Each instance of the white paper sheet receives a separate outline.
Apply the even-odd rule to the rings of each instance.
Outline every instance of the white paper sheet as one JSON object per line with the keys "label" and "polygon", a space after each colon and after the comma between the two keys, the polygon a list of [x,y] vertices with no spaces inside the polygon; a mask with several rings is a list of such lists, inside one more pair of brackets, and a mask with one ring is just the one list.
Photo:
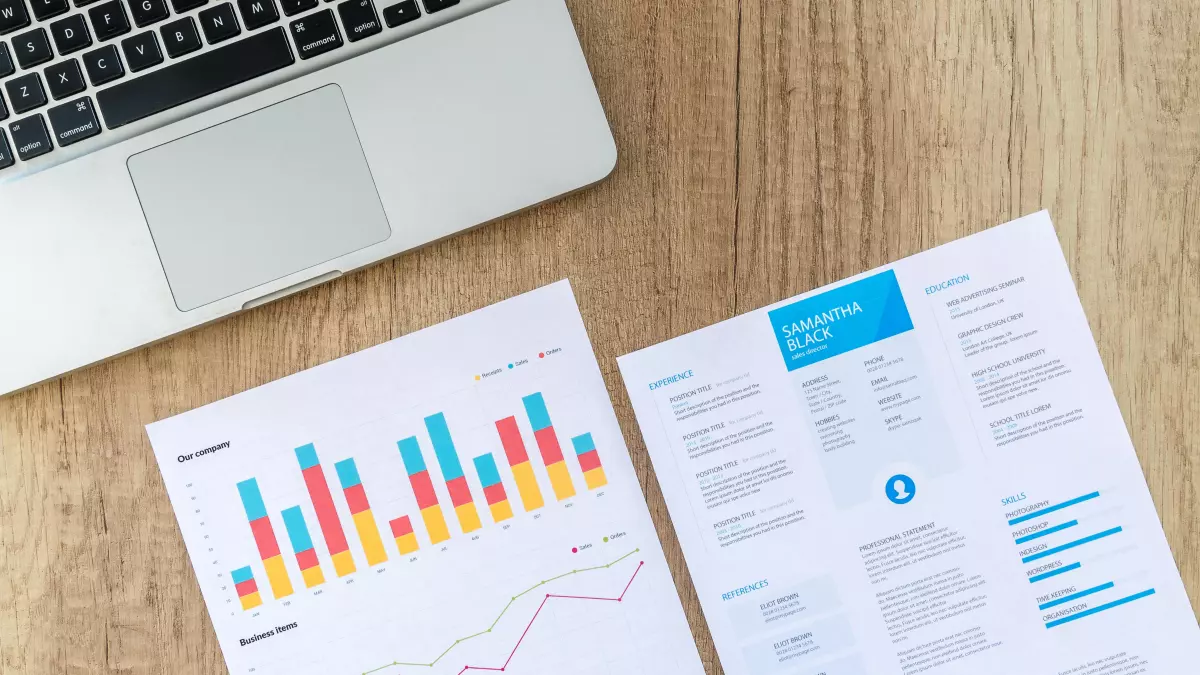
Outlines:
{"label": "white paper sheet", "polygon": [[725,670],[731,675],[888,675],[932,674],[1075,675],[1200,673],[1200,634],[1048,216],[1042,212],[624,357],[622,372]]}
{"label": "white paper sheet", "polygon": [[704,672],[568,283],[564,281],[147,427],[204,597],[231,673],[447,675],[503,669],[505,673],[696,674]]}

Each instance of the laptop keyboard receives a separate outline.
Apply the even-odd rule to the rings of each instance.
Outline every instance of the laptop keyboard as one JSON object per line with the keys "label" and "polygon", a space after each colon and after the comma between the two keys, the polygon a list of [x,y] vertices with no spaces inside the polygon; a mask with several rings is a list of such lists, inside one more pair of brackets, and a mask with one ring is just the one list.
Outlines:
{"label": "laptop keyboard", "polygon": [[14,166],[115,130],[338,49],[459,4],[460,0],[219,0],[0,0],[0,179]]}

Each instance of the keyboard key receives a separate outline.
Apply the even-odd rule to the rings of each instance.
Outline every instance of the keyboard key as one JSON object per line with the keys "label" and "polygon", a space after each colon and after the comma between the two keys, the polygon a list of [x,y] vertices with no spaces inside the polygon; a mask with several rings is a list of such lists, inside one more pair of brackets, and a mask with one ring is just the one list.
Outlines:
{"label": "keyboard key", "polygon": [[[15,159],[10,148],[4,131],[0,128],[0,169],[8,168],[14,165]],[[0,108],[4,107],[1,101],[0,103]]]}
{"label": "keyboard key", "polygon": [[41,27],[13,38],[12,43],[16,58],[21,68],[28,69],[52,59],[53,55],[45,32]]}
{"label": "keyboard key", "polygon": [[91,36],[85,20],[83,14],[76,14],[56,21],[49,26],[56,47],[59,53],[63,55],[69,54],[91,46],[92,42]]}
{"label": "keyboard key", "polygon": [[113,129],[234,86],[291,65],[295,61],[286,35],[282,27],[276,27],[153,71],[98,92],[96,98],[108,128]]}
{"label": "keyboard key", "polygon": [[50,66],[46,69],[45,74],[47,81],[47,85],[54,99],[59,100],[82,91],[87,87],[82,72],[77,61],[73,58]]}
{"label": "keyboard key", "polygon": [[96,50],[85,53],[82,57],[89,78],[93,85],[98,86],[119,78],[124,75],[124,70],[115,45],[107,45]]}
{"label": "keyboard key", "polygon": [[285,16],[291,16],[301,12],[318,6],[320,0],[280,0]]}
{"label": "keyboard key", "polygon": [[21,76],[8,81],[4,85],[13,109],[14,114],[21,114],[39,107],[47,102],[46,95],[41,83],[39,73],[33,72]]}
{"label": "keyboard key", "polygon": [[122,40],[122,48],[131,72],[137,72],[161,63],[164,59],[154,32],[150,31]]}
{"label": "keyboard key", "polygon": [[335,20],[331,10],[327,9],[293,21],[290,25],[292,36],[296,43],[298,53],[301,59],[308,59],[333,50],[340,47],[343,43]]}
{"label": "keyboard key", "polygon": [[15,67],[8,49],[7,45],[0,43],[0,79],[8,76],[15,72]]}
{"label": "keyboard key", "polygon": [[59,147],[65,147],[101,133],[101,128],[90,98],[83,97],[74,101],[51,108],[47,111]]}
{"label": "keyboard key", "polygon": [[201,42],[192,17],[184,17],[184,18],[162,26],[160,30],[165,48],[170,57],[176,58],[201,48]]}
{"label": "keyboard key", "polygon": [[2,121],[8,117],[8,112],[4,100],[3,96],[0,96],[0,121]]}
{"label": "keyboard key", "polygon": [[181,14],[201,6],[207,4],[208,0],[172,0],[172,5],[176,14]]}
{"label": "keyboard key", "polygon": [[384,8],[382,13],[384,21],[388,27],[396,27],[413,21],[421,16],[416,0],[404,0],[406,1]]}
{"label": "keyboard key", "polygon": [[2,35],[25,27],[30,24],[30,20],[29,15],[23,0],[0,0],[0,35]]}
{"label": "keyboard key", "polygon": [[459,0],[424,0],[424,2],[427,12],[434,13],[445,9],[455,5],[459,4]]}
{"label": "keyboard key", "polygon": [[198,15],[202,29],[209,44],[216,44],[236,36],[241,32],[232,4],[228,2],[202,11]]}
{"label": "keyboard key", "polygon": [[166,19],[169,15],[169,11],[165,0],[129,0],[130,9],[134,22],[137,27],[144,27]]}
{"label": "keyboard key", "polygon": [[31,5],[34,17],[38,20],[45,20],[66,12],[70,9],[70,7],[67,0],[30,0]]}
{"label": "keyboard key", "polygon": [[103,42],[130,31],[130,25],[120,0],[113,0],[91,8],[88,11],[95,33],[97,40]]}
{"label": "keyboard key", "polygon": [[338,5],[338,10],[349,41],[354,42],[364,38],[381,32],[382,28],[375,10],[372,0],[347,0]]}
{"label": "keyboard key", "polygon": [[87,5],[93,4],[99,0],[74,0],[75,7],[83,7]]}
{"label": "keyboard key", "polygon": [[53,147],[44,120],[40,114],[36,114],[12,123],[10,127],[14,147],[17,155],[22,161],[28,161],[52,151]]}
{"label": "keyboard key", "polygon": [[279,13],[273,0],[238,0],[238,4],[246,29],[251,31],[269,24],[273,23],[279,19]]}

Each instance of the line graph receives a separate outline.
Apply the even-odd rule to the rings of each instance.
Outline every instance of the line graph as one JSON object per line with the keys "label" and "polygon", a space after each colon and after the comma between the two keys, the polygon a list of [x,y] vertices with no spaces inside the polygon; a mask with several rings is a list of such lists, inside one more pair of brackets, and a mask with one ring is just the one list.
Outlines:
{"label": "line graph", "polygon": [[[430,662],[402,661],[398,660],[363,672],[363,675],[369,675],[394,667],[411,667],[432,668],[444,659],[453,650],[465,641],[491,633],[516,601],[549,583],[568,577],[588,572],[608,569],[640,552],[640,547],[606,564],[573,570],[539,582],[512,597],[499,614],[486,629],[457,639]],[[586,596],[547,593],[530,619],[520,637],[501,666],[489,666],[465,665],[456,675],[462,675],[470,671],[481,671],[502,672],[510,663],[547,603],[552,600],[565,600],[611,602],[621,602],[644,565],[644,560],[639,562],[619,595],[612,597]]]}

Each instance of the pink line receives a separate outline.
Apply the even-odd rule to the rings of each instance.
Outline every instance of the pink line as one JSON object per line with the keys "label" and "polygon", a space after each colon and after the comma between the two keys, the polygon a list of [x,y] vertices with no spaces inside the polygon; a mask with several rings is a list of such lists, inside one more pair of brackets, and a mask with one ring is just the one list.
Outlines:
{"label": "pink line", "polygon": [[478,671],[503,672],[511,662],[520,646],[529,632],[540,613],[550,599],[566,599],[600,601],[613,601],[620,602],[628,591],[643,565],[645,561],[640,561],[638,566],[633,573],[620,596],[615,598],[607,597],[576,596],[547,594],[531,618],[523,632],[502,666],[498,667],[491,667],[466,665],[456,675],[460,675],[472,670]]}

